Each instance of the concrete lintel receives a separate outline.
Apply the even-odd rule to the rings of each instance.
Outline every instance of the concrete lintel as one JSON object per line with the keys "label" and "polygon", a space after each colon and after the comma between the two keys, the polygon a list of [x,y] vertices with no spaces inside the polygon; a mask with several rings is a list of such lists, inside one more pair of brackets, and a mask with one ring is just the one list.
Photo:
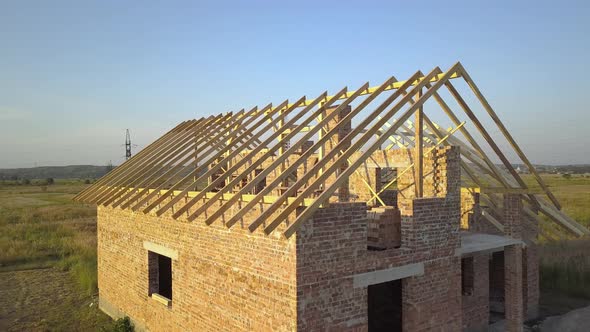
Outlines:
{"label": "concrete lintel", "polygon": [[503,251],[505,246],[518,245],[527,246],[522,240],[503,236],[479,233],[467,233],[465,234],[461,234],[461,247],[455,250],[455,256],[468,256],[477,253],[489,253],[499,251]]}
{"label": "concrete lintel", "polygon": [[413,276],[420,276],[424,274],[424,263],[415,263],[402,266],[358,274],[353,276],[353,287],[355,288],[366,287],[370,285],[401,279]]}
{"label": "concrete lintel", "polygon": [[148,241],[144,241],[143,243],[143,247],[149,251],[168,257],[174,260],[178,260],[178,251],[173,249],[168,248]]}

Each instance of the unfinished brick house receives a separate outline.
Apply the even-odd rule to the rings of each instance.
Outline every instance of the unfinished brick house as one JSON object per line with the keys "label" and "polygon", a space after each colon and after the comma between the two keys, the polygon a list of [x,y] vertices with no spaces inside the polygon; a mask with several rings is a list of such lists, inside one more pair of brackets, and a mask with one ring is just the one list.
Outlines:
{"label": "unfinished brick house", "polygon": [[[331,96],[326,91],[313,99],[308,98],[183,122],[75,198],[98,206],[98,273],[100,308],[113,317],[129,316],[139,330],[160,331],[486,331],[490,321],[505,318],[508,331],[520,331],[524,320],[537,314],[539,287],[536,241],[551,221],[577,237],[589,232],[560,211],[559,204],[460,63],[443,72],[438,67],[426,75],[419,71],[403,82],[392,77],[373,88],[367,83],[352,92],[345,88]],[[507,157],[526,165],[536,184],[526,184]],[[508,144],[496,143],[491,134],[500,132]],[[473,109],[462,95],[478,103]],[[483,123],[490,122],[494,127],[490,132]],[[467,116],[469,123],[460,121],[459,115]],[[449,120],[449,130],[441,126]]]}

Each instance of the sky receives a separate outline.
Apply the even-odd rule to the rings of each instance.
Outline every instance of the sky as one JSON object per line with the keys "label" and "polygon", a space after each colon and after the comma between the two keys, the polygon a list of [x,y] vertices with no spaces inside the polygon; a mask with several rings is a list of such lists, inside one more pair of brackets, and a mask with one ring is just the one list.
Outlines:
{"label": "sky", "polygon": [[124,159],[125,129],[130,128],[135,150],[143,148],[181,121],[306,96],[311,98],[326,90],[335,92],[344,86],[357,87],[368,81],[376,85],[394,74],[398,78],[408,77],[418,70],[428,72],[438,65],[444,70],[460,60],[532,162],[544,164],[590,163],[590,110],[587,105],[590,92],[590,4],[586,1],[467,1],[463,2],[443,1],[234,1],[0,1],[0,168],[88,164],[120,164]]}

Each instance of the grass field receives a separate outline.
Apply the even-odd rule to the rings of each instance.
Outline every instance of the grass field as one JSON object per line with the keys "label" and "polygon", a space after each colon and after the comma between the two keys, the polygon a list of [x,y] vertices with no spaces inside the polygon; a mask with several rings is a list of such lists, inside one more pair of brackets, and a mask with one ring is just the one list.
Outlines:
{"label": "grass field", "polygon": [[[0,291],[4,296],[0,296],[0,331],[19,331],[72,330],[85,331],[114,329],[113,321],[97,309],[96,250],[96,207],[71,202],[71,198],[86,186],[82,181],[58,181],[53,186],[0,184]],[[577,299],[590,299],[590,239],[543,243],[541,247],[541,274],[542,300],[547,302],[549,306],[558,306],[570,309],[588,302]],[[564,211],[586,226],[590,226],[590,178],[578,175],[567,178],[557,175],[542,175],[563,205]],[[560,295],[559,304],[555,303],[555,293]],[[532,177],[525,175],[525,181],[532,181]],[[571,308],[563,304],[570,303]]]}
{"label": "grass field", "polygon": [[[540,251],[540,278],[542,293],[542,301],[549,302],[555,301],[562,302],[558,297],[566,295],[575,298],[572,302],[578,299],[590,300],[590,238],[572,239],[562,241],[547,241],[541,242]],[[572,175],[568,177],[555,174],[544,174],[543,178],[562,205],[562,210],[571,217],[586,227],[590,227],[590,177],[586,175]],[[554,223],[545,223],[542,227],[544,231],[550,233],[558,230]],[[533,183],[534,179],[530,175],[523,178],[528,183]],[[563,302],[558,305],[564,306]]]}
{"label": "grass field", "polygon": [[96,207],[78,204],[71,201],[72,196],[86,186],[80,181],[59,181],[55,184],[48,186],[0,186],[0,294],[0,330],[7,331],[56,330],[69,330],[90,331],[104,328],[108,330],[113,325],[112,320],[97,309],[96,296],[97,287],[96,272]]}

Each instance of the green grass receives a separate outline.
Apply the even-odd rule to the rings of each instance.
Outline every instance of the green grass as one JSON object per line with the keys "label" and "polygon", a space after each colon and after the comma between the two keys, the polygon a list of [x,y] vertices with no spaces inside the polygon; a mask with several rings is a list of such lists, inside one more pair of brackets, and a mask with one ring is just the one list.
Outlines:
{"label": "green grass", "polygon": [[80,191],[84,186],[79,183],[60,183],[45,189],[34,186],[6,186],[0,189],[0,270],[4,271],[54,266],[69,270],[79,282],[81,288],[88,293],[96,292],[96,265],[95,208],[75,203],[71,201],[74,192]]}
{"label": "green grass", "polygon": [[[7,272],[50,268],[65,271],[67,276],[73,280],[65,291],[69,300],[60,304],[59,308],[45,312],[42,320],[38,322],[40,327],[44,326],[51,330],[69,329],[68,324],[75,326],[91,326],[109,331],[116,330],[111,320],[97,309],[88,307],[89,303],[95,302],[97,291],[96,228],[96,207],[73,202],[72,197],[87,186],[82,180],[61,181],[49,186],[8,184],[0,182],[0,272]],[[58,283],[54,280],[47,280],[47,283]]]}
{"label": "green grass", "polygon": [[[545,291],[561,292],[570,296],[590,299],[590,237],[581,239],[571,239],[559,241],[546,241],[541,243],[540,250],[540,275],[541,289]],[[590,177],[585,175],[574,175],[570,177],[554,174],[545,174],[541,176],[561,204],[564,212],[582,225],[590,228]],[[554,234],[559,233],[566,234],[546,218],[547,222],[542,224],[541,228],[545,233]],[[535,180],[530,174],[523,177],[527,184],[532,185]]]}
{"label": "green grass", "polygon": [[[10,182],[0,182],[0,272],[51,267],[66,271],[75,280],[77,296],[81,298],[89,298],[97,292],[96,255],[96,207],[72,202],[71,198],[87,186],[80,180],[59,180],[53,185],[27,185],[22,185]],[[579,239],[544,243],[540,247],[540,273],[542,292],[558,292],[590,299],[590,239]],[[568,179],[558,175],[549,175],[544,174],[543,178],[562,204],[564,212],[585,226],[590,227],[590,177],[575,175]],[[101,317],[102,330],[126,329],[126,322],[113,322]],[[91,311],[81,311],[75,319],[97,319]],[[531,176],[523,176],[528,184],[535,180]],[[73,319],[56,316],[52,320]],[[551,226],[545,230],[556,231],[555,227]]]}
{"label": "green grass", "polygon": [[540,246],[540,274],[541,288],[545,290],[556,290],[575,297],[580,297],[590,299],[590,239],[579,239],[548,243]]}
{"label": "green grass", "polygon": [[[556,174],[543,174],[542,177],[545,182],[561,204],[564,212],[578,222],[588,227],[590,226],[590,176],[586,175],[573,175],[569,178]],[[522,177],[526,183],[532,186],[535,182],[534,177],[530,175],[526,175]]]}

